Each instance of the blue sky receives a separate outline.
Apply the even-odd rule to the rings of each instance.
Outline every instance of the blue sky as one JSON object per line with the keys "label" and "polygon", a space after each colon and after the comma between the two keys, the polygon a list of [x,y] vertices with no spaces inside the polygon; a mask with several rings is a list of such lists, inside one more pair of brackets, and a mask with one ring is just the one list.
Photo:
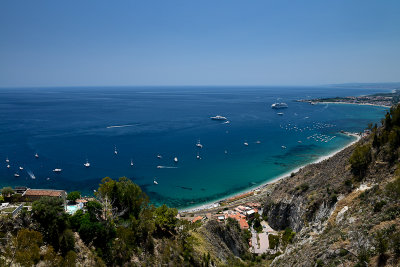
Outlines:
{"label": "blue sky", "polygon": [[80,1],[2,0],[0,4],[0,87],[37,86],[187,85],[310,85],[351,82],[387,82],[400,80],[400,1],[340,0],[324,1],[292,0],[260,1],[212,0],[108,1]]}

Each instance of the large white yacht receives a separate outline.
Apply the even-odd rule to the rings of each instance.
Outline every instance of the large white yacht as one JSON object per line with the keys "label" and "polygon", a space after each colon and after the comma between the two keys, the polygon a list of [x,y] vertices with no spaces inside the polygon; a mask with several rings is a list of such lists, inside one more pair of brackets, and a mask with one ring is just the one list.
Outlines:
{"label": "large white yacht", "polygon": [[286,103],[280,102],[282,103],[275,103],[271,105],[271,108],[276,109],[288,108],[288,105]]}
{"label": "large white yacht", "polygon": [[225,121],[228,119],[226,117],[218,115],[217,115],[213,117],[209,117],[213,120]]}

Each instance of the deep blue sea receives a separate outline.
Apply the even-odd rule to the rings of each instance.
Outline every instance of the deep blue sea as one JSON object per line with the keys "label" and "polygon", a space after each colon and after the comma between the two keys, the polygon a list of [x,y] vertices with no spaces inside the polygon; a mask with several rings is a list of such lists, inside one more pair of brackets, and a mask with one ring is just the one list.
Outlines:
{"label": "deep blue sea", "polygon": [[[34,188],[55,188],[69,191],[78,190],[90,196],[104,177],[128,177],[141,186],[155,204],[165,203],[173,207],[182,208],[207,203],[252,188],[349,144],[354,138],[341,134],[340,130],[355,132],[363,131],[369,122],[378,123],[387,110],[382,107],[335,104],[323,104],[313,105],[293,101],[297,99],[370,94],[379,90],[320,87],[135,87],[77,88],[27,88],[0,89],[0,186],[24,185]],[[271,110],[271,104],[278,101],[287,103],[290,107],[280,110]],[[229,124],[211,120],[210,117],[217,115],[227,116]],[[8,156],[11,168],[7,169],[5,160]],[[91,164],[90,169],[83,166],[87,159]],[[63,168],[61,173],[53,173],[54,168]],[[201,149],[195,146],[198,140],[204,145]],[[175,165],[173,157],[178,157],[179,162]],[[15,178],[14,173],[19,173],[21,177]],[[33,156],[38,152],[39,158]],[[116,147],[118,154],[113,153]],[[155,176],[158,184],[154,184]]]}

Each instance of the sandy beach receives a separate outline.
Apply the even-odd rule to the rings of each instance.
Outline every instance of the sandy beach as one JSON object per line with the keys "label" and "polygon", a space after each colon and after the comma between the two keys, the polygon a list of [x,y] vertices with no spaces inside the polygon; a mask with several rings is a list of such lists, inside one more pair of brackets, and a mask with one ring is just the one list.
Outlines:
{"label": "sandy beach", "polygon": [[[338,149],[328,154],[329,155],[322,156],[310,163],[305,164],[301,166],[287,172],[263,184],[250,189],[233,194],[213,202],[207,203],[197,206],[179,210],[179,213],[188,213],[205,212],[206,210],[216,208],[220,206],[219,202],[220,203],[232,198],[248,193],[258,191],[282,179],[289,177],[292,173],[296,173],[301,169],[309,165],[318,163],[323,161],[332,157],[341,151],[354,144],[358,142],[361,138],[360,134],[354,133],[349,133],[345,132],[346,135],[355,137],[356,139],[345,146]],[[240,200],[245,203],[249,197],[245,197]]]}

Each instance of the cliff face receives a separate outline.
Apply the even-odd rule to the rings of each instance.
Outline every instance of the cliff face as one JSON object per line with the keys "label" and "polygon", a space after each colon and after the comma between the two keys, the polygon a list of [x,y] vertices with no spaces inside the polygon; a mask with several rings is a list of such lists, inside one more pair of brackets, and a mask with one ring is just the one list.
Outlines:
{"label": "cliff face", "polygon": [[[283,254],[274,259],[271,266],[355,266],[367,266],[368,261],[373,266],[399,266],[400,246],[400,199],[399,195],[400,171],[398,163],[390,163],[385,161],[385,151],[372,150],[372,159],[364,177],[356,179],[350,171],[349,157],[354,150],[354,146],[346,149],[326,161],[308,166],[304,168],[294,175],[277,183],[265,202],[264,208],[268,218],[268,223],[274,228],[280,230],[288,227],[297,232],[292,244],[283,249]],[[368,142],[364,139],[360,144]]]}
{"label": "cliff face", "polygon": [[243,236],[243,233],[240,229],[236,221],[231,221],[226,224],[222,224],[216,221],[209,221],[198,229],[197,233],[192,233],[196,238],[195,250],[199,256],[210,253],[212,263],[217,265],[226,264],[229,262],[241,262],[238,258],[243,256],[247,253],[249,248],[246,240]]}
{"label": "cliff face", "polygon": [[283,230],[288,227],[297,232],[298,232],[306,225],[312,224],[314,222],[322,222],[328,218],[334,207],[338,197],[347,193],[353,188],[351,184],[346,185],[344,181],[351,180],[351,174],[349,170],[349,166],[348,159],[353,151],[353,147],[348,147],[331,158],[319,163],[310,165],[304,168],[287,178],[277,182],[273,189],[267,198],[264,205],[264,212],[267,216],[269,225],[277,230]]}

